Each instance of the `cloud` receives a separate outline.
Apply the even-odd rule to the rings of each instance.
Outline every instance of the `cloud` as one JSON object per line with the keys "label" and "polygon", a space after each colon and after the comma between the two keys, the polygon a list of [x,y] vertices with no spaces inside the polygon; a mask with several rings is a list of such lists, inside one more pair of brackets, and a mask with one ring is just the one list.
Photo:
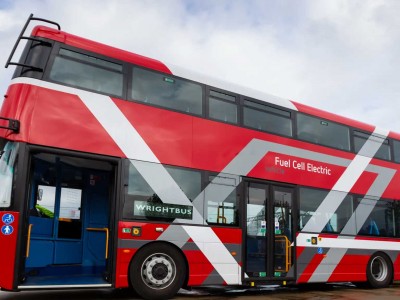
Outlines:
{"label": "cloud", "polygon": [[[7,1],[8,5],[0,6],[0,45],[1,57],[6,57],[29,13],[59,22],[64,30],[81,36],[200,72],[212,76],[330,111],[370,123],[400,131],[400,121],[393,106],[400,100],[400,87],[398,83],[400,20],[397,16],[400,6],[400,2],[393,0],[332,0],[318,1],[312,0],[284,1],[195,1],[173,0],[156,2],[152,1],[116,1],[88,0],[84,1],[17,0]],[[1,84],[0,89],[4,91],[11,75],[8,70],[0,73]]]}

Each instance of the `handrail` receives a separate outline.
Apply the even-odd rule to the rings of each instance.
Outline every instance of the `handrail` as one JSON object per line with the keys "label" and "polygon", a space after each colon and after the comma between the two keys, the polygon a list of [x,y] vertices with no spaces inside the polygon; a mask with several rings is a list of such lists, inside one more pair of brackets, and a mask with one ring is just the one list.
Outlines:
{"label": "handrail", "polygon": [[30,14],[23,28],[20,33],[7,61],[4,68],[8,68],[9,65],[15,65],[19,66],[28,67],[38,71],[44,71],[40,68],[38,68],[34,66],[30,66],[28,65],[11,62],[12,59],[21,39],[36,40],[40,42],[43,42],[41,41],[34,38],[26,37],[24,35],[27,28],[29,24],[32,20],[35,21],[39,21],[51,24],[57,26],[58,30],[62,30],[59,24],[55,22],[45,19],[41,18],[33,17],[33,14]]}
{"label": "handrail", "polygon": [[26,258],[28,258],[30,253],[30,244],[31,232],[33,224],[29,224],[28,231],[27,243],[26,254]]}
{"label": "handrail", "polygon": [[105,259],[108,259],[108,254],[109,238],[109,229],[107,228],[86,228],[87,231],[92,231],[105,232],[106,234],[106,242],[105,255]]}
{"label": "handrail", "polygon": [[288,272],[291,266],[291,253],[290,248],[291,248],[289,239],[286,236],[282,235],[276,235],[275,237],[275,241],[282,240],[285,244],[285,272]]}

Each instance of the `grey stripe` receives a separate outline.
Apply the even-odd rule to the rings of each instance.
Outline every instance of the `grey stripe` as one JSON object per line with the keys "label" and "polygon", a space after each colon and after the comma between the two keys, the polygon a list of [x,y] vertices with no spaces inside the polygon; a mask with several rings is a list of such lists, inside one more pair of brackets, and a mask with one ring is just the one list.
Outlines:
{"label": "grey stripe", "polygon": [[190,237],[189,236],[182,226],[178,225],[172,225],[168,227],[168,229],[157,239],[160,240],[169,241],[173,242],[180,248],[181,248],[186,244]]}
{"label": "grey stripe", "polygon": [[347,249],[339,248],[332,248],[327,252],[326,256],[314,272],[310,279],[309,278],[309,282],[326,282],[332,274],[338,263],[346,253]]}
{"label": "grey stripe", "polygon": [[222,284],[224,283],[224,279],[220,276],[216,270],[213,270],[209,275],[202,283],[202,285],[209,285]]}
{"label": "grey stripe", "polygon": [[148,243],[153,242],[152,240],[140,240],[122,239],[118,239],[118,248],[135,249],[141,248],[143,246]]}
{"label": "grey stripe", "polygon": [[[298,258],[297,261],[297,273],[300,275],[302,275],[304,271],[307,267],[317,252],[317,248],[313,247],[308,247],[303,250],[301,254]],[[293,269],[292,267],[291,270]]]}

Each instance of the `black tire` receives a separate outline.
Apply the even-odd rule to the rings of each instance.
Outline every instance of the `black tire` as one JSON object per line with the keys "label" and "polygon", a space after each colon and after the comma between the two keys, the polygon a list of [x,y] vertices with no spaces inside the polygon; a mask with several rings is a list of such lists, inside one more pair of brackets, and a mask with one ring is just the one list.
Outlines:
{"label": "black tire", "polygon": [[130,281],[133,288],[137,293],[139,295],[145,299],[154,300],[169,299],[175,296],[176,294],[183,285],[186,277],[186,266],[185,261],[181,253],[176,249],[174,247],[164,243],[156,243],[145,247],[138,252],[134,257],[131,263],[129,272],[130,276]]}
{"label": "black tire", "polygon": [[383,288],[388,286],[391,284],[393,276],[393,266],[391,261],[389,257],[382,253],[379,252],[372,255],[368,263],[366,273],[369,286],[373,288]]}

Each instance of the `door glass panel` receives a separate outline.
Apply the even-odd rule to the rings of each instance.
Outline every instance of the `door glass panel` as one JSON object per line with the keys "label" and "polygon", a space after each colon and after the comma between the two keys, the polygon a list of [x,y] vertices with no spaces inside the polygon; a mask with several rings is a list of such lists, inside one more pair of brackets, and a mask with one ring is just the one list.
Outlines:
{"label": "door glass panel", "polygon": [[58,238],[79,239],[81,238],[82,225],[80,212],[81,206],[81,199],[82,191],[81,189],[67,188],[61,188],[60,208],[59,213]]}
{"label": "door glass panel", "polygon": [[61,189],[60,212],[60,218],[64,218],[76,220],[79,220],[80,218],[81,200],[82,190],[78,189],[68,188],[63,188]]}
{"label": "door glass panel", "polygon": [[293,233],[292,214],[292,193],[290,189],[274,190],[274,277],[286,277],[292,265],[292,249],[291,245],[293,240],[292,231]]}
{"label": "door glass panel", "polygon": [[38,186],[37,195],[37,201],[35,207],[37,215],[43,217],[54,218],[56,190],[56,186],[48,186],[40,185]]}
{"label": "door glass panel", "polygon": [[260,185],[253,185],[250,183],[248,188],[247,203],[247,216],[246,220],[247,224],[247,235],[246,250],[247,260],[246,271],[250,277],[266,277],[267,264],[266,255],[266,214],[267,188]]}

